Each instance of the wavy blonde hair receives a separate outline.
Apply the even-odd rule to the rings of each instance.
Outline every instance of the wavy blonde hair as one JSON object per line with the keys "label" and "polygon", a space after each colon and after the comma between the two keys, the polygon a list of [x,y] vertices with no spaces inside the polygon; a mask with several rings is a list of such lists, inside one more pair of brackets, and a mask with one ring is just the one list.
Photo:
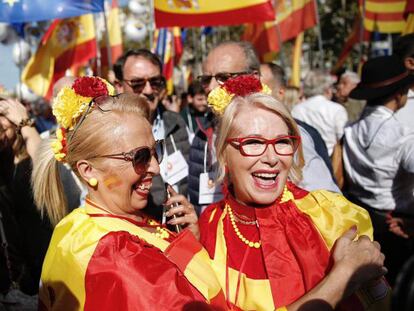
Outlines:
{"label": "wavy blonde hair", "polygon": [[[113,140],[107,138],[113,133],[115,128],[123,124],[125,115],[134,114],[142,117],[142,122],[148,122],[149,114],[149,107],[145,98],[135,94],[122,94],[113,100],[107,100],[103,106],[105,110],[111,110],[106,112],[96,108],[92,109],[77,130],[75,135],[71,136],[73,132],[68,132],[68,140],[66,160],[67,163],[79,178],[80,177],[77,167],[78,160],[89,159],[99,155],[105,154],[110,149],[113,144]],[[51,141],[56,138],[52,136],[52,139],[42,142],[37,154],[34,159],[33,164],[32,183],[34,199],[42,215],[46,214],[55,226],[67,213],[67,203],[62,184],[58,168],[58,163],[50,146]],[[94,165],[99,166],[101,159],[88,160]]]}
{"label": "wavy blonde hair", "polygon": [[[242,109],[249,109],[253,115],[255,109],[265,109],[279,116],[286,124],[289,130],[289,135],[300,136],[300,133],[297,125],[290,113],[283,104],[273,97],[262,93],[255,93],[245,97],[235,97],[226,108],[223,114],[219,120],[216,143],[217,156],[218,162],[218,181],[224,180],[225,176],[225,160],[224,156],[225,150],[228,144],[226,141],[232,133],[235,118]],[[289,173],[289,179],[297,184],[302,178],[302,169],[304,165],[304,158],[301,144],[300,144],[293,160],[293,163]]]}

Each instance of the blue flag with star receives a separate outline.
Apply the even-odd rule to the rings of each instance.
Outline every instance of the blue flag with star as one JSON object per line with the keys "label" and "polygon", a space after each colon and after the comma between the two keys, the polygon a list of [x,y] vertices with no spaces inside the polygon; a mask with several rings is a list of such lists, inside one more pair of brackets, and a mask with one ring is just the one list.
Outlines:
{"label": "blue flag with star", "polygon": [[79,16],[84,14],[101,12],[104,8],[104,0],[0,0],[0,22],[11,23],[21,23],[57,19]]}

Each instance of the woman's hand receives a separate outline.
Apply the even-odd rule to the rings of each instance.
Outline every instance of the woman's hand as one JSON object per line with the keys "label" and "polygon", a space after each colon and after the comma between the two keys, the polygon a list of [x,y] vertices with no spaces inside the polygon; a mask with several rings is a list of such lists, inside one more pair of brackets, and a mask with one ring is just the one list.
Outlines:
{"label": "woman's hand", "polygon": [[4,115],[8,120],[17,126],[19,125],[22,120],[28,119],[28,113],[24,105],[19,102],[19,101],[12,99],[8,98],[0,101],[0,113]]}
{"label": "woman's hand", "polygon": [[355,225],[342,235],[336,242],[333,251],[333,256],[334,264],[333,271],[336,270],[341,272],[344,276],[349,278],[347,289],[345,295],[351,294],[365,283],[379,278],[385,274],[387,270],[384,266],[385,255],[380,252],[380,245],[377,241],[372,242],[367,236],[360,236],[355,242],[354,240],[357,234],[357,229]]}
{"label": "woman's hand", "polygon": [[179,205],[169,209],[166,214],[167,217],[173,217],[174,214],[176,218],[169,219],[168,224],[173,225],[179,224],[177,225],[187,226],[192,232],[197,239],[199,239],[200,235],[198,223],[198,218],[194,208],[192,204],[187,200],[185,196],[178,194],[169,184],[168,190],[171,196],[163,205],[170,206],[175,203]]}

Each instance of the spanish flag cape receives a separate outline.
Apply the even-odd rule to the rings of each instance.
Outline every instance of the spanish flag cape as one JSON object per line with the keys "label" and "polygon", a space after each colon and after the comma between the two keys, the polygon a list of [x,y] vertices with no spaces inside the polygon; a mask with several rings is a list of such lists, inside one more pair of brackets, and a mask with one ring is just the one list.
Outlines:
{"label": "spanish flag cape", "polygon": [[[342,195],[324,191],[307,192],[288,182],[288,190],[281,200],[266,208],[253,208],[237,203],[230,193],[226,195],[224,200],[209,206],[200,217],[201,242],[211,256],[213,267],[225,292],[228,305],[235,310],[286,310],[285,306],[295,301],[318,284],[331,268],[330,252],[337,238],[356,223],[360,235],[368,235],[372,240],[373,230],[369,216],[366,211],[346,200]],[[383,310],[383,301],[390,292],[384,279],[366,290],[361,290],[342,303],[338,310]],[[241,235],[252,242],[261,241],[261,247],[257,248],[247,246],[237,234],[228,215],[229,206],[236,218],[236,225]]]}
{"label": "spanish flag cape", "polygon": [[169,231],[169,238],[163,239],[144,229],[148,224],[134,221],[128,218],[109,214],[88,200],[85,207],[76,209],[59,223],[55,229],[43,266],[39,296],[39,310],[48,310],[180,310],[184,307],[188,310],[197,310],[201,305],[206,310],[222,310],[226,307],[224,295],[212,269],[208,255],[189,230],[185,230],[177,236]]}

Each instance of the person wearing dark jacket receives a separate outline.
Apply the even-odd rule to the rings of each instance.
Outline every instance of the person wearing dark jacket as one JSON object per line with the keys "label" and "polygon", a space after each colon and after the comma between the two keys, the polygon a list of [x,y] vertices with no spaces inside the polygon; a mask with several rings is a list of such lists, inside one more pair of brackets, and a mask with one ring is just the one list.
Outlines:
{"label": "person wearing dark jacket", "polygon": [[149,213],[153,216],[159,219],[162,213],[162,204],[166,199],[166,192],[164,182],[168,182],[182,195],[187,196],[187,192],[188,158],[190,146],[185,122],[180,114],[165,109],[161,103],[166,94],[166,80],[162,73],[162,64],[158,56],[146,49],[138,49],[136,50],[129,50],[122,55],[114,65],[115,81],[115,86],[118,93],[132,93],[141,94],[146,97],[150,108],[150,121],[153,126],[153,134],[156,140],[160,139],[164,139],[166,144],[166,158],[161,165],[161,176],[154,177],[149,200]]}

